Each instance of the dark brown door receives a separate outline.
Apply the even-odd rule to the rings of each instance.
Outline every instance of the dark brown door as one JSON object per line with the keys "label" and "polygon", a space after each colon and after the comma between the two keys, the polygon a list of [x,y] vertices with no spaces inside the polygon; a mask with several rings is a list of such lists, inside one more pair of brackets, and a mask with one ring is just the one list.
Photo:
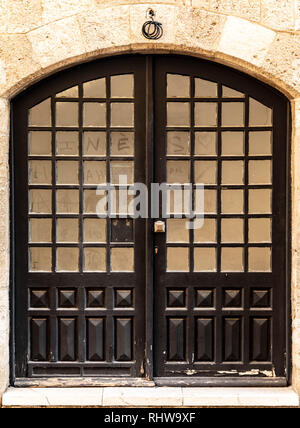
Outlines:
{"label": "dark brown door", "polygon": [[210,63],[182,58],[164,58],[155,65],[155,181],[170,183],[193,183],[195,222],[201,211],[201,200],[196,195],[199,184],[204,184],[204,221],[201,228],[186,229],[186,219],[173,218],[181,211],[169,195],[171,218],[166,221],[166,233],[155,234],[156,253],[155,260],[155,377],[248,377],[286,377],[286,293],[287,255],[286,140],[286,102],[264,86],[240,74]]}
{"label": "dark brown door", "polygon": [[[14,256],[13,269],[15,304],[15,378],[34,377],[154,377],[158,384],[172,382],[171,377],[201,384],[218,377],[263,378],[286,383],[288,250],[287,147],[287,100],[277,92],[249,77],[219,65],[191,58],[168,56],[125,56],[82,65],[52,77],[21,94],[13,103],[13,164]],[[113,216],[107,216],[104,188],[96,189],[99,184],[112,183],[118,194],[133,183],[147,183],[149,192],[149,215],[151,211],[150,185],[167,183],[167,218],[163,218],[163,197],[156,219],[134,218],[130,195],[124,207],[118,203],[112,207]],[[174,187],[192,183],[193,219],[182,218],[183,206],[175,202]],[[157,219],[165,223],[165,231],[154,232]],[[204,219],[202,214],[201,191],[204,185]]]}

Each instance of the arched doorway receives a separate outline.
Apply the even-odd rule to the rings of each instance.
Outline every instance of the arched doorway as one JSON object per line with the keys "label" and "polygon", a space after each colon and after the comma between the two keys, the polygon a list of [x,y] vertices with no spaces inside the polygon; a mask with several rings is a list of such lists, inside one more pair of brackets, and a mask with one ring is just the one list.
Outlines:
{"label": "arched doorway", "polygon": [[[29,89],[13,101],[13,139],[15,238],[16,378],[74,377],[155,378],[158,384],[186,383],[203,384],[227,383],[233,377],[235,383],[269,383],[286,384],[288,239],[287,119],[287,100],[276,91],[249,77],[228,68],[205,61],[176,56],[137,56],[112,58],[82,65],[58,74]],[[129,191],[122,208],[120,194],[134,183],[146,184],[149,194],[134,205]],[[174,189],[187,190],[194,214],[192,219],[181,218],[185,208],[174,196]],[[96,187],[104,183],[113,184],[117,200],[108,216],[104,201],[109,189]],[[165,197],[151,198],[150,188],[152,183],[167,183],[166,201],[167,215],[163,215]],[[147,199],[147,212],[154,218],[139,218],[136,214]]]}

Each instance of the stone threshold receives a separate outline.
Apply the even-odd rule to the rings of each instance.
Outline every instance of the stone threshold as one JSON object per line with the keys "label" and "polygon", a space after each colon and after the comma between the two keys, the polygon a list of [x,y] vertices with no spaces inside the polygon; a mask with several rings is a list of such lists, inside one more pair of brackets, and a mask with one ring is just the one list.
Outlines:
{"label": "stone threshold", "polygon": [[80,388],[17,388],[9,387],[2,397],[2,404],[3,408],[16,407],[132,407],[154,407],[158,408],[171,407],[261,407],[299,407],[299,397],[292,387],[281,388],[277,387],[264,388],[260,387],[245,388],[231,387],[222,388],[216,387],[160,387],[146,388],[140,387],[132,388],[128,387]]}

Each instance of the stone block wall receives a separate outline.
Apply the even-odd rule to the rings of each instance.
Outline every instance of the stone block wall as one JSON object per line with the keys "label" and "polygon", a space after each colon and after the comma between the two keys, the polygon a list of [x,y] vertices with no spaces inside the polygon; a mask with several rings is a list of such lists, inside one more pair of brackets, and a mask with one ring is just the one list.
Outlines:
{"label": "stone block wall", "polygon": [[[104,56],[137,52],[185,54],[205,58],[225,64],[249,74],[279,89],[291,100],[293,114],[292,133],[292,248],[293,368],[293,384],[300,392],[300,166],[300,2],[296,0],[158,0],[154,1],[132,0],[1,0],[0,5],[0,395],[8,386],[9,356],[9,256],[10,251],[9,232],[9,129],[10,99],[25,88],[52,73],[72,65]],[[158,20],[163,23],[165,32],[163,38],[155,42],[145,40],[140,32],[149,6],[156,11]]]}

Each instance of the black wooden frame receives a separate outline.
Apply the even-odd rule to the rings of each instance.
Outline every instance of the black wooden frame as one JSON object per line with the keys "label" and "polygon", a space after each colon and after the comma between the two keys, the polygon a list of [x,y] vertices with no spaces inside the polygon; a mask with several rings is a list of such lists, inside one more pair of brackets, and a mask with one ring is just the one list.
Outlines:
{"label": "black wooden frame", "polygon": [[[154,245],[161,245],[160,240],[154,242],[153,233],[153,222],[150,218],[146,223],[146,228],[145,269],[146,286],[145,291],[146,316],[145,333],[146,338],[144,359],[145,377],[147,381],[155,381],[157,385],[217,385],[221,386],[246,385],[258,386],[263,385],[285,385],[290,382],[291,364],[290,358],[291,354],[290,287],[290,274],[291,264],[290,257],[291,213],[290,188],[291,184],[290,171],[290,108],[287,98],[273,88],[235,70],[206,61],[182,56],[158,56],[146,55],[144,70],[146,77],[145,81],[146,101],[145,139],[147,144],[145,163],[146,181],[148,185],[153,181],[154,173],[154,129],[156,122],[154,114],[154,107],[153,84],[155,72],[155,62],[157,57],[160,67],[166,67],[171,63],[180,68],[180,72],[189,74],[203,67],[213,80],[222,74],[222,83],[229,86],[233,86],[243,92],[248,92],[263,103],[276,105],[278,116],[282,118],[279,131],[286,144],[283,148],[286,168],[282,168],[280,177],[286,185],[284,190],[286,206],[284,224],[286,237],[285,248],[285,269],[282,269],[282,280],[285,284],[285,304],[280,318],[286,320],[282,340],[282,346],[285,350],[285,354],[281,360],[281,367],[280,376],[273,379],[265,378],[201,378],[154,378],[153,321],[153,302],[154,296],[153,283],[155,279],[154,273]],[[22,126],[19,120],[25,105],[34,105],[45,97],[40,91],[40,87],[55,82],[56,93],[71,86],[70,81],[78,82],[82,71],[87,65],[80,65],[69,70],[64,71],[23,92],[12,101],[12,125],[10,154],[11,182],[11,291],[10,299],[11,309],[11,384],[18,386],[35,384],[43,385],[43,381],[38,379],[30,380],[15,372],[15,363],[16,332],[23,328],[17,316],[24,309],[21,301],[16,301],[16,279],[15,236],[16,232],[15,203],[15,176],[14,172],[16,168],[22,168],[22,163],[15,163],[15,147],[13,142]],[[113,63],[117,64],[119,60],[129,62],[137,58],[145,58],[140,56],[123,56],[116,59],[106,59],[94,62],[90,64],[91,69],[98,64],[102,67],[105,63],[110,71]],[[135,385],[135,379],[121,380],[116,380],[116,385]],[[105,379],[93,379],[93,384],[105,385]],[[88,379],[84,380],[77,379],[77,385],[84,385],[89,384]],[[242,274],[236,274],[235,280],[244,279]],[[68,386],[67,380],[57,381]],[[164,118],[163,112],[158,108],[156,114],[161,113]],[[89,80],[85,73],[84,80]],[[91,71],[91,76],[97,76]],[[26,98],[31,100],[28,104]],[[156,91],[163,89],[158,87]]]}

